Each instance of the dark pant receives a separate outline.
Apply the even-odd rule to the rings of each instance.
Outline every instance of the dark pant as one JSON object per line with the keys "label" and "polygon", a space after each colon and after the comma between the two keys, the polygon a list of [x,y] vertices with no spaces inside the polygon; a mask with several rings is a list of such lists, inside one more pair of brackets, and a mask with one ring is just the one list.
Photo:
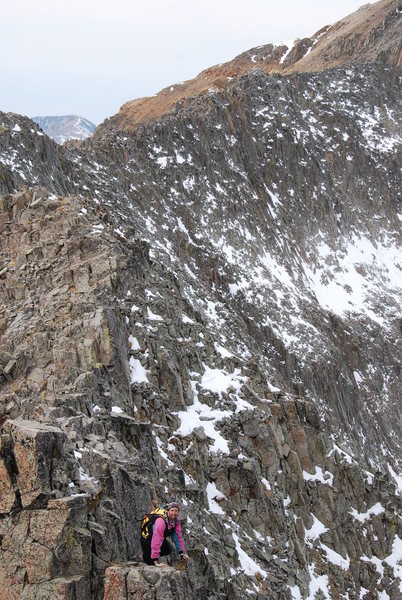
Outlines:
{"label": "dark pant", "polygon": [[[143,553],[143,559],[145,563],[149,565],[153,565],[155,559],[151,559],[151,539],[147,540],[141,537],[141,545]],[[160,556],[166,556],[171,554],[171,545],[165,539],[161,546],[160,552]]]}

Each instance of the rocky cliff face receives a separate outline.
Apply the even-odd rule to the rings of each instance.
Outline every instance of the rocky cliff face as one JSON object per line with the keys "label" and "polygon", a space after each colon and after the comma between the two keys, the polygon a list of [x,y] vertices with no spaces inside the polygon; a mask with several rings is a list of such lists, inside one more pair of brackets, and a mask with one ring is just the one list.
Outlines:
{"label": "rocky cliff face", "polygon": [[[398,409],[398,275],[398,163],[400,108],[397,69],[379,64],[352,65],[317,73],[269,74],[261,67],[241,74],[223,86],[176,103],[161,115],[119,130],[112,118],[79,148],[58,148],[29,120],[10,114],[1,116],[0,154],[1,218],[0,255],[1,312],[0,581],[6,598],[210,598],[399,598],[401,583],[400,499],[398,492],[400,422],[395,419]],[[150,508],[154,488],[160,502],[179,500],[191,562],[188,571],[168,570],[165,577],[139,564],[139,520]]]}

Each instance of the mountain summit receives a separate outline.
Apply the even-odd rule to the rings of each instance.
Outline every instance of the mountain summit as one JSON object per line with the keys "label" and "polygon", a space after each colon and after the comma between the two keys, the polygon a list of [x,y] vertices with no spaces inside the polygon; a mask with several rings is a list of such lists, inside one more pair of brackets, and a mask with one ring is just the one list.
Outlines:
{"label": "mountain summit", "polygon": [[[174,90],[124,109],[83,142],[58,146],[31,120],[14,114],[0,114],[0,565],[0,589],[6,599],[106,600],[140,598],[159,600],[309,600],[328,599],[399,600],[402,589],[401,557],[402,427],[400,420],[401,217],[400,212],[401,95],[398,62],[360,59],[315,71],[272,72],[262,48],[232,62],[245,66],[213,87],[210,80],[184,97]],[[189,565],[178,564],[173,554],[165,570],[141,564],[140,521],[154,504],[162,505],[178,501]],[[396,55],[394,2],[379,2],[343,20],[327,52],[339,57],[348,29],[358,22],[378,23],[360,32],[359,49],[388,47],[387,57]],[[279,46],[277,64],[295,59],[288,47]]]}
{"label": "mountain summit", "polygon": [[60,144],[70,140],[83,140],[91,136],[94,132],[96,126],[88,120],[82,117],[75,115],[67,115],[63,116],[36,116],[31,119],[37,123],[46,134]]}

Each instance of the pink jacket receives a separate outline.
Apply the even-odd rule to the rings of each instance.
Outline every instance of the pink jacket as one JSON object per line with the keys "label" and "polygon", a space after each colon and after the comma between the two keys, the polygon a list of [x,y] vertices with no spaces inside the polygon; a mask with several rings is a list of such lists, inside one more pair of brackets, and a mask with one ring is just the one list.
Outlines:
{"label": "pink jacket", "polygon": [[155,522],[153,528],[153,532],[151,542],[151,559],[155,560],[159,558],[160,554],[160,550],[165,537],[166,524],[168,524],[168,530],[174,529],[171,535],[173,541],[178,552],[184,552],[184,543],[182,538],[180,520],[176,519],[175,525],[172,525],[166,517],[158,517]]}

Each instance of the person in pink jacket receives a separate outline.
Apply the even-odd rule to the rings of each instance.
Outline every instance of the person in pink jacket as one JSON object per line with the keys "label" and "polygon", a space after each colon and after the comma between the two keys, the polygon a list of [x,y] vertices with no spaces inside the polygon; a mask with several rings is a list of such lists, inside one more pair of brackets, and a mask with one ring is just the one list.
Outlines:
{"label": "person in pink jacket", "polygon": [[159,563],[160,556],[168,556],[171,552],[171,546],[167,540],[170,536],[174,543],[177,551],[187,563],[189,558],[184,552],[185,547],[181,532],[181,525],[178,517],[179,513],[179,504],[175,502],[171,502],[165,507],[166,511],[164,516],[161,515],[157,517],[153,525],[151,534],[147,539],[141,538],[141,543],[144,562],[150,565],[161,567],[167,566],[163,563]]}

